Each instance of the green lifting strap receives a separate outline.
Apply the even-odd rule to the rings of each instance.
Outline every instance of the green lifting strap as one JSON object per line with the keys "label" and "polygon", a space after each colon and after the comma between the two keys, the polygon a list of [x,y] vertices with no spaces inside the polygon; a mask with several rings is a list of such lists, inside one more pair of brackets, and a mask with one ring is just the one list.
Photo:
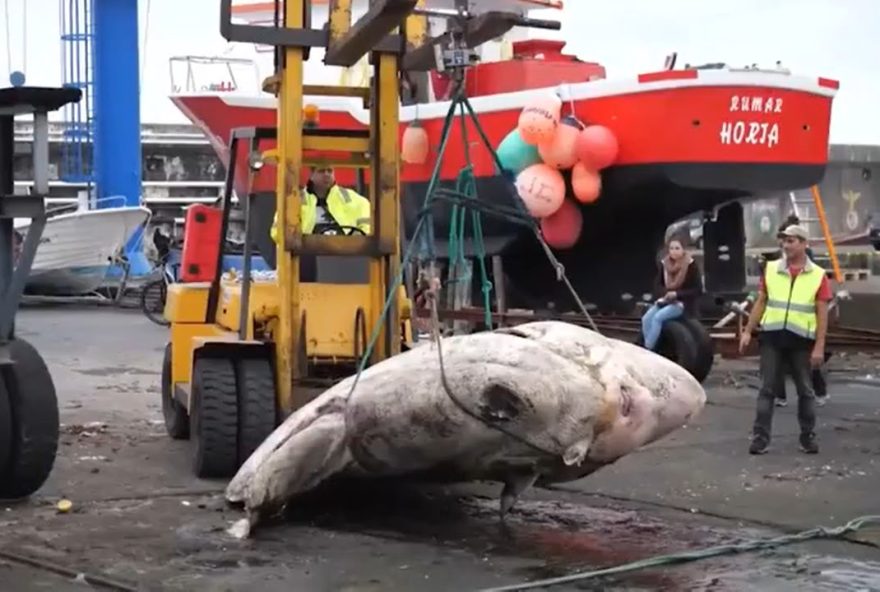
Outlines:
{"label": "green lifting strap", "polygon": [[[431,207],[436,199],[453,201],[451,208],[448,253],[451,274],[446,284],[452,284],[470,279],[470,274],[457,275],[455,271],[468,269],[466,258],[466,232],[468,216],[471,222],[471,237],[473,241],[473,255],[479,262],[481,289],[483,299],[484,321],[487,328],[492,329],[491,292],[493,288],[486,263],[486,253],[482,227],[482,215],[480,209],[492,210],[479,203],[467,125],[467,119],[471,120],[487,150],[491,153],[499,169],[502,170],[496,154],[460,85],[453,97],[441,134],[440,146],[432,175],[426,193],[423,211],[429,230],[419,244],[420,254],[424,260],[435,260]],[[465,165],[460,171],[453,191],[446,191],[439,187],[440,172],[457,110]],[[512,199],[515,210],[504,213],[507,218],[530,225],[536,224],[518,199]]]}
{"label": "green lifting strap", "polygon": [[[544,240],[537,222],[530,214],[514,189],[513,174],[503,166],[464,91],[462,82],[460,79],[444,121],[438,152],[423,204],[413,235],[404,252],[399,270],[388,290],[382,312],[373,329],[367,346],[362,356],[353,382],[346,399],[354,392],[361,374],[367,365],[403,278],[404,272],[413,260],[435,262],[433,218],[431,209],[436,199],[453,204],[450,228],[449,255],[450,262],[464,260],[464,250],[466,211],[470,210],[475,254],[479,257],[484,301],[485,322],[488,329],[493,327],[490,295],[492,288],[485,262],[485,247],[482,229],[481,211],[529,228],[541,245],[548,259],[557,272],[558,279],[565,283],[583,315],[588,319],[594,330],[598,331],[584,304],[566,277],[564,270]],[[498,173],[508,179],[511,190],[512,206],[491,205],[478,198],[466,123],[469,118],[483,145],[489,151]],[[466,165],[459,173],[455,190],[440,188],[440,178],[443,160],[451,135],[452,126],[458,110]]]}

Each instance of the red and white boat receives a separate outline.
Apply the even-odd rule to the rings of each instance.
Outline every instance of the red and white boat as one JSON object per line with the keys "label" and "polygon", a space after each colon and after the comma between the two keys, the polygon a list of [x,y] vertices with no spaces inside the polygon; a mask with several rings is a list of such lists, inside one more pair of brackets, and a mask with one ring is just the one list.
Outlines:
{"label": "red and white boat", "polygon": [[[559,253],[577,289],[601,306],[641,297],[654,273],[653,259],[667,225],[689,214],[765,193],[809,187],[822,179],[827,162],[832,101],[839,86],[838,81],[814,75],[795,75],[784,69],[733,68],[722,64],[672,69],[606,79],[603,66],[562,53],[564,42],[521,38],[513,42],[511,59],[480,62],[467,73],[467,92],[482,125],[494,147],[516,126],[522,107],[549,90],[563,98],[563,115],[575,115],[580,121],[609,127],[617,136],[620,151],[614,165],[602,171],[602,194],[598,202],[584,207],[584,229],[576,247]],[[179,92],[170,97],[182,112],[205,132],[220,156],[227,160],[230,129],[243,126],[275,126],[276,97],[268,94],[247,94],[235,90]],[[505,270],[525,305],[534,307],[568,300],[556,290],[554,276],[532,238],[510,223],[489,219],[484,222],[489,251],[517,261]],[[361,129],[369,126],[369,113],[357,98],[315,97],[307,99],[320,109],[319,127]],[[469,122],[470,155],[478,178],[478,192],[483,199],[509,204],[510,182],[498,175],[489,152],[475,142],[477,135]],[[430,159],[426,165],[403,164],[404,218],[410,233],[434,164]],[[449,101],[438,100],[401,107],[401,135],[409,122],[420,119],[436,151]],[[455,125],[443,164],[442,179],[453,182],[465,162],[459,126]],[[275,172],[266,166],[254,181],[253,192],[274,192]],[[237,160],[238,193],[245,192],[247,158]],[[430,93],[436,97],[444,92],[445,80],[432,73]],[[444,236],[447,219],[442,208],[435,214],[438,238]],[[355,185],[353,171],[337,170],[339,183]],[[536,0],[505,3],[497,0],[493,4],[518,5],[523,11]],[[597,286],[618,275],[612,290]],[[534,277],[537,269],[546,269],[546,276]],[[272,3],[263,3],[262,19]],[[562,11],[561,1],[551,6]]]}

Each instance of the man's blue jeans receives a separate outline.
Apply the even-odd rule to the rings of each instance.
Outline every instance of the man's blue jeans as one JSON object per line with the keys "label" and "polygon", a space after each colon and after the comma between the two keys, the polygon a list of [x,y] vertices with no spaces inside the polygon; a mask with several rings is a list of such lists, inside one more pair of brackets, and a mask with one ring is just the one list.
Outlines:
{"label": "man's blue jeans", "polygon": [[645,314],[641,319],[642,329],[646,349],[654,350],[661,335],[663,324],[667,321],[680,317],[683,313],[683,306],[679,303],[675,303],[667,304],[662,307],[655,303]]}

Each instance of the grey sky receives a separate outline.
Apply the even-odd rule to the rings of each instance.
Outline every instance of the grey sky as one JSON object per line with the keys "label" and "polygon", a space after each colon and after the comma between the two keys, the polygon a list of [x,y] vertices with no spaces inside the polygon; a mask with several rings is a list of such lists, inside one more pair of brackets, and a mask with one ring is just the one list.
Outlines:
{"label": "grey sky", "polygon": [[[880,50],[877,39],[880,28],[880,0],[613,0],[566,0],[562,32],[547,34],[569,40],[566,51],[586,60],[602,62],[611,77],[661,69],[665,55],[678,50],[680,64],[724,61],[736,65],[756,63],[770,67],[779,59],[795,73],[835,78],[841,81],[832,117],[832,142],[880,144]],[[218,0],[150,0],[149,32],[146,45],[141,102],[143,122],[185,122],[166,96],[170,88],[168,60],[171,55],[192,54],[207,55],[221,53],[227,46],[218,31]],[[9,3],[12,69],[23,69],[22,7],[27,3],[27,71],[29,83],[53,85],[61,83],[58,0],[0,0]],[[5,19],[0,12],[0,85],[8,81]],[[143,44],[148,0],[139,0]]]}

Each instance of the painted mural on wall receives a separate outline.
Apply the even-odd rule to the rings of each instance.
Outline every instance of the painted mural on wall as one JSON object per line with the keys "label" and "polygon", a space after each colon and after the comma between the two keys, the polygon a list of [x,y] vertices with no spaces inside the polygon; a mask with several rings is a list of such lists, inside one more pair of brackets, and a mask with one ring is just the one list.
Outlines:
{"label": "painted mural on wall", "polygon": [[[819,187],[830,232],[837,245],[860,245],[868,243],[867,236],[872,227],[880,225],[880,164],[868,163],[835,163],[830,165]],[[788,194],[778,194],[747,204],[745,211],[746,241],[749,248],[772,248],[775,244],[775,231],[784,218],[795,211],[807,227],[812,236],[820,239],[823,235],[818,213],[814,205],[811,189],[807,188]]]}
{"label": "painted mural on wall", "polygon": [[[836,244],[842,247],[869,245],[868,236],[872,229],[880,228],[880,147],[870,146],[832,146],[832,159],[819,188],[831,234]],[[747,249],[772,249],[776,247],[775,231],[786,217],[796,211],[810,232],[820,243],[823,235],[810,188],[805,188],[797,191],[764,195],[743,205]],[[701,229],[700,216],[696,215],[675,225],[679,232],[686,227],[693,247],[700,248]]]}

